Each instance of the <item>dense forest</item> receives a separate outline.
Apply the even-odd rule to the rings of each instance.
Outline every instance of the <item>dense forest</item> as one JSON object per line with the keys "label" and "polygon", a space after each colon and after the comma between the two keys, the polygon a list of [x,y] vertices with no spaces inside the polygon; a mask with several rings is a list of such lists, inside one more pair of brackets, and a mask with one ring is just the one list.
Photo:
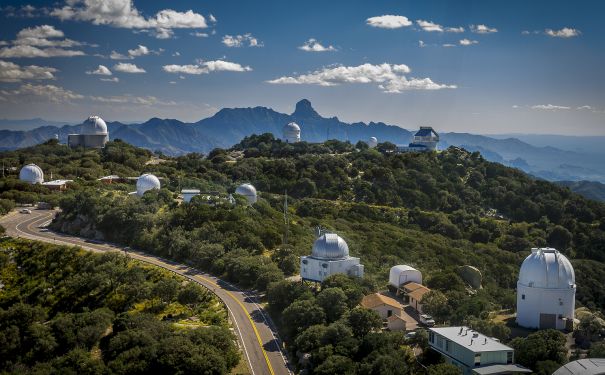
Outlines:
{"label": "dense forest", "polygon": [[[207,155],[192,154],[171,158],[142,151],[117,140],[101,151],[72,150],[54,143],[0,154],[0,159],[12,166],[35,161],[45,170],[62,177],[80,176],[67,192],[50,194],[62,211],[53,224],[55,229],[88,236],[96,236],[185,262],[247,287],[267,292],[269,307],[291,353],[319,351],[300,367],[318,370],[324,367],[355,364],[353,372],[370,373],[380,353],[400,346],[403,338],[395,334],[377,337],[356,333],[350,319],[362,294],[384,288],[390,266],[408,263],[421,271],[432,292],[427,306],[441,323],[470,324],[507,341],[507,328],[491,321],[492,312],[514,308],[518,269],[531,247],[553,246],[571,258],[576,274],[578,307],[585,307],[598,317],[605,311],[605,291],[602,287],[605,271],[605,205],[571,193],[569,189],[529,177],[521,171],[484,160],[480,154],[453,147],[438,153],[395,153],[393,144],[383,143],[371,150],[363,143],[332,142],[286,144],[268,134],[249,136],[230,150],[216,149]],[[339,279],[318,293],[292,286],[283,278],[298,273],[298,256],[310,253],[317,225],[333,231],[345,238],[353,255],[360,257],[367,274],[362,284],[354,287]],[[226,195],[242,182],[251,182],[260,192],[259,202],[248,207],[240,197],[237,204],[211,204],[195,197],[190,204],[180,204],[175,199],[180,188],[194,188]],[[136,176],[145,171],[163,178],[161,190],[148,192],[140,199],[127,193],[134,190],[133,184],[104,185],[94,179],[104,175]],[[0,197],[9,205],[47,199],[40,187],[23,187],[11,176],[0,183]],[[457,271],[463,264],[477,267],[483,275],[482,289],[471,290]],[[319,297],[331,288],[331,298],[342,299],[341,309],[334,313]],[[314,335],[318,347],[300,348],[300,335]],[[304,324],[296,318],[296,310],[317,312]],[[352,339],[349,343],[330,343],[329,334]],[[283,215],[285,192],[288,196],[288,226]],[[391,363],[394,368],[407,368],[413,372],[413,362],[405,364]],[[554,354],[542,361],[562,362]],[[364,316],[371,328],[373,317]]]}
{"label": "dense forest", "polygon": [[79,249],[16,240],[5,239],[0,242],[0,369],[1,373],[18,374],[152,374],[182,373],[227,374],[239,361],[239,353],[228,327],[226,310],[213,294],[195,284],[176,277],[160,269],[141,265],[119,254],[92,254]]}

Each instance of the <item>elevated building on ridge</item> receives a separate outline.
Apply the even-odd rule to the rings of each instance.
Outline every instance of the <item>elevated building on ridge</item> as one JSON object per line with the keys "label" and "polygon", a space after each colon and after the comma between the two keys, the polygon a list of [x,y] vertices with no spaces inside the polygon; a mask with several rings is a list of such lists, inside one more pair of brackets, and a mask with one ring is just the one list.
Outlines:
{"label": "elevated building on ridge", "polygon": [[407,146],[398,146],[397,149],[400,152],[428,152],[437,150],[437,145],[439,141],[439,136],[437,132],[431,127],[426,126],[421,126],[414,136],[411,143]]}
{"label": "elevated building on ridge", "polygon": [[363,277],[364,271],[364,267],[360,262],[359,258],[349,256],[349,249],[347,244],[344,239],[334,233],[326,233],[318,231],[319,236],[314,242],[311,256],[301,256],[300,271],[301,279],[310,281],[321,282],[328,277],[334,274],[344,274],[357,277]]}
{"label": "elevated building on ridge", "polygon": [[283,136],[282,138],[285,142],[290,143],[295,143],[300,142],[301,138],[301,130],[299,125],[294,122],[290,122],[283,127]]}
{"label": "elevated building on ridge", "polygon": [[31,184],[42,184],[44,181],[44,176],[43,172],[41,168],[35,164],[28,164],[21,168],[19,175],[19,180]]}
{"label": "elevated building on ridge", "polygon": [[103,148],[109,139],[107,126],[104,120],[98,116],[90,116],[82,125],[80,134],[68,134],[68,146],[74,148],[78,147],[93,148]]}

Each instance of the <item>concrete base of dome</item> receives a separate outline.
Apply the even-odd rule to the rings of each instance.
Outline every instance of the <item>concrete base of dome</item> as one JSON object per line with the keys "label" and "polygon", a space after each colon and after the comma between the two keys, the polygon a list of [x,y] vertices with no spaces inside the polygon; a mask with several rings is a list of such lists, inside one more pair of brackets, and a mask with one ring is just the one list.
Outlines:
{"label": "concrete base of dome", "polygon": [[363,277],[364,271],[364,266],[360,263],[360,259],[355,257],[348,257],[341,259],[332,259],[330,260],[314,258],[309,256],[301,256],[300,271],[302,280],[307,280],[321,282],[332,274],[345,274],[357,277]]}
{"label": "concrete base of dome", "polygon": [[69,134],[68,137],[68,146],[74,148],[78,147],[93,148],[103,148],[108,141],[108,135],[104,134]]}
{"label": "concrete base of dome", "polygon": [[574,319],[575,303],[575,287],[567,289],[551,289],[530,287],[518,284],[517,289],[517,322],[520,326],[528,328],[544,329],[551,328],[563,330],[568,328],[568,321]]}

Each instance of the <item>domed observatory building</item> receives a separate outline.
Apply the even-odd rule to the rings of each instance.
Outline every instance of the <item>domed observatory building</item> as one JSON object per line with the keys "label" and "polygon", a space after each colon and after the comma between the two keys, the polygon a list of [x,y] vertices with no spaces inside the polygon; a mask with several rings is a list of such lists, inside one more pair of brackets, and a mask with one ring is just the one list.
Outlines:
{"label": "domed observatory building", "polygon": [[561,253],[553,248],[533,248],[531,253],[522,264],[517,285],[517,323],[521,326],[528,328],[546,329],[550,328],[559,329],[573,329],[576,287],[574,270],[569,260]]}
{"label": "domed observatory building", "polygon": [[19,175],[19,179],[24,182],[31,184],[42,184],[44,181],[44,176],[43,172],[40,167],[35,164],[28,164],[21,168]]}
{"label": "domed observatory building", "polygon": [[282,138],[285,142],[290,143],[295,143],[300,142],[301,138],[301,130],[299,125],[294,122],[290,122],[283,127],[283,136]]}
{"label": "domed observatory building", "polygon": [[364,267],[360,262],[359,258],[349,256],[349,249],[347,244],[344,239],[334,233],[320,233],[320,236],[315,240],[311,256],[301,256],[300,271],[302,280],[321,282],[326,278],[334,274],[345,274],[358,277],[363,277],[364,271]]}
{"label": "domed observatory building", "polygon": [[161,186],[159,179],[155,175],[151,174],[143,174],[137,179],[136,188],[136,192],[137,196],[142,197],[145,192],[156,189],[156,190],[160,190]]}
{"label": "domed observatory building", "polygon": [[378,141],[376,137],[370,137],[367,143],[367,144],[369,148],[373,148],[377,147]]}
{"label": "domed observatory building", "polygon": [[249,205],[251,205],[257,202],[257,192],[256,188],[252,185],[248,183],[245,183],[237,187],[235,193],[244,196],[247,200]]}
{"label": "domed observatory building", "polygon": [[104,120],[98,116],[91,116],[81,125],[81,134],[68,134],[68,143],[69,147],[103,148],[108,141],[108,131],[107,126]]}

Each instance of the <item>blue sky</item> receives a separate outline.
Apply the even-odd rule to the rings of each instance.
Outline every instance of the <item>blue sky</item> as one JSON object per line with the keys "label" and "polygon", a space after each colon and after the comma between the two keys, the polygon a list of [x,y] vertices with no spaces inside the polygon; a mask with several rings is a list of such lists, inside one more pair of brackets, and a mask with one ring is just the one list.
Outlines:
{"label": "blue sky", "polygon": [[300,98],[308,98],[323,116],[336,116],[345,121],[382,121],[412,129],[428,124],[442,131],[482,133],[532,133],[605,135],[605,25],[602,21],[605,3],[598,1],[426,1],[185,1],[71,0],[63,1],[3,2],[0,18],[0,117],[79,121],[94,112],[111,121],[134,121],[157,117],[194,121],[214,114],[219,108],[265,106],[289,113]]}

